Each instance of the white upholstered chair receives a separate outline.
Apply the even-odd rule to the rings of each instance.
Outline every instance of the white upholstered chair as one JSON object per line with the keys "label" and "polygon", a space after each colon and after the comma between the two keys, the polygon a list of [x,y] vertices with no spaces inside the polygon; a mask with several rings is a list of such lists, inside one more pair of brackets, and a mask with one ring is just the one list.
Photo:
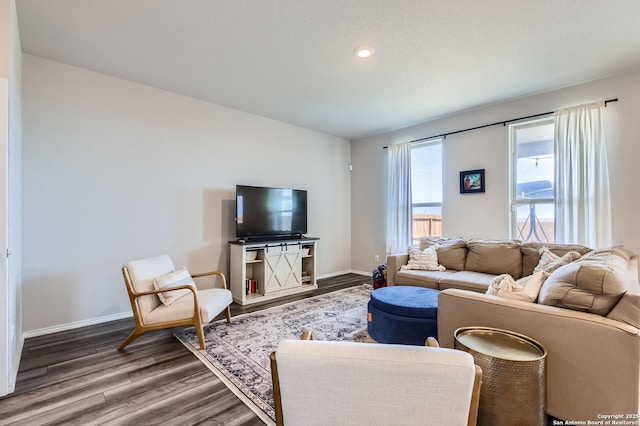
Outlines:
{"label": "white upholstered chair", "polygon": [[278,425],[444,425],[476,425],[482,372],[468,353],[451,349],[418,346],[303,340],[298,341],[288,340],[281,342],[271,357],[276,419]]}
{"label": "white upholstered chair", "polygon": [[[200,349],[205,349],[203,325],[208,323],[225,309],[227,322],[232,321],[229,306],[232,302],[231,292],[227,289],[226,280],[224,274],[218,271],[189,275],[186,270],[176,271],[170,257],[165,255],[128,262],[121,268],[133,312],[136,327],[133,331],[117,349],[122,349],[147,331],[186,325],[195,325],[200,344]],[[214,275],[220,277],[222,288],[217,288],[198,290],[192,278]],[[155,278],[168,280],[173,276],[177,277],[169,288],[173,297],[168,306],[164,302],[170,299],[164,296],[169,294],[167,288],[155,290],[154,285]],[[159,296],[163,296],[163,302]]]}

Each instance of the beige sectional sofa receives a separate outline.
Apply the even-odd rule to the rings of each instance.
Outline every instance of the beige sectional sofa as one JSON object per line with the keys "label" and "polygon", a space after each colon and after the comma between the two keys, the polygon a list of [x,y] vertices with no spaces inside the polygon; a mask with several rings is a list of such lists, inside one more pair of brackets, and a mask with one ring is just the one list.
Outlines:
{"label": "beige sectional sofa", "polygon": [[638,256],[623,249],[593,251],[586,247],[573,245],[548,245],[549,250],[559,256],[571,251],[577,251],[581,258],[552,272],[543,285],[539,300],[527,302],[485,294],[490,283],[497,275],[508,273],[516,279],[530,275],[540,261],[541,244],[506,240],[500,241],[428,238],[420,244],[422,249],[438,243],[438,262],[446,267],[445,271],[401,270],[409,259],[407,254],[388,255],[387,285],[415,285],[442,290],[439,297],[438,329],[440,345],[453,348],[455,329],[467,326],[486,326],[515,331],[531,337],[541,343],[547,351],[547,413],[562,420],[583,421],[602,421],[606,415],[634,415],[640,412],[640,286],[638,276]]}

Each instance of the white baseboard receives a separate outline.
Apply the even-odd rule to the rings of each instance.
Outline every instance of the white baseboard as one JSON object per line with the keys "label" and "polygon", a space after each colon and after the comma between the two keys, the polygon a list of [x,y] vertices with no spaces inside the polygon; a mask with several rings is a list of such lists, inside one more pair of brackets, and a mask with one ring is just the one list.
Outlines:
{"label": "white baseboard", "polygon": [[117,314],[89,319],[65,324],[28,331],[23,333],[23,338],[25,339],[54,333],[83,327],[107,322],[132,317],[133,315],[131,311]]}
{"label": "white baseboard", "polygon": [[[117,314],[95,318],[64,324],[23,332],[23,339],[41,336],[58,332],[70,330],[83,327],[107,322],[131,317],[133,316],[132,312],[126,312]],[[371,277],[371,273],[357,270],[345,270],[319,275],[318,274],[317,279],[321,279],[350,273],[361,274],[367,277]]]}

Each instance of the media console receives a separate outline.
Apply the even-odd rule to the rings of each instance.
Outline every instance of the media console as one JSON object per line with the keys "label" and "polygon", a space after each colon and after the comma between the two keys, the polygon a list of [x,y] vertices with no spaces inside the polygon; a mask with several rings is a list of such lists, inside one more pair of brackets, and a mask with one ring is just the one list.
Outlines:
{"label": "media console", "polygon": [[246,305],[265,302],[277,298],[312,290],[317,288],[316,272],[316,244],[319,238],[309,237],[294,239],[283,239],[263,241],[246,241],[242,240],[230,241],[230,286],[234,301],[241,305]]}

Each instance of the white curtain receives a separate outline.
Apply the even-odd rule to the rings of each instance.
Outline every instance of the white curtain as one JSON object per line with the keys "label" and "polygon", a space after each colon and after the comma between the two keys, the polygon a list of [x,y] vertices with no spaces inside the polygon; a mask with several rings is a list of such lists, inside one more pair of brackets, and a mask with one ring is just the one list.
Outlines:
{"label": "white curtain", "polygon": [[555,243],[577,243],[593,248],[607,247],[611,245],[611,213],[609,180],[604,125],[604,101],[555,111],[555,184],[556,198],[555,217]]}
{"label": "white curtain", "polygon": [[411,245],[412,235],[412,209],[411,186],[411,144],[408,142],[390,145],[387,150],[388,155],[387,210],[387,253],[393,253],[406,252],[407,248]]}

